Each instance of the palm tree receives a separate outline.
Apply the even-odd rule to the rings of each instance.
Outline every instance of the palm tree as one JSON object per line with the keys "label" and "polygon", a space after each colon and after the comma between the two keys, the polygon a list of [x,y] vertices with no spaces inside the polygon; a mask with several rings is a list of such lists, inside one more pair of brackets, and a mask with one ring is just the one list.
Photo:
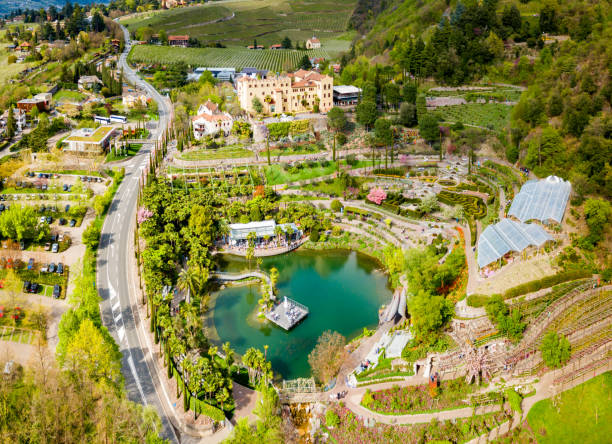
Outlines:
{"label": "palm tree", "polygon": [[198,295],[201,286],[200,275],[194,266],[191,267],[183,268],[179,274],[179,277],[177,283],[177,287],[183,291],[187,291],[187,296],[186,301],[189,305],[190,301],[190,294],[192,293]]}
{"label": "palm tree", "polygon": [[278,281],[279,273],[278,269],[276,267],[272,267],[270,270],[270,281],[271,289],[275,295],[277,291],[276,286]]}
{"label": "palm tree", "polygon": [[233,365],[235,352],[234,351],[231,347],[229,342],[225,342],[222,346],[222,349],[225,355],[225,361],[228,368],[228,372],[230,372],[231,367],[232,363]]}
{"label": "palm tree", "polygon": [[275,234],[277,238],[277,242],[280,241],[280,237],[284,232],[280,225],[276,225],[274,231]]}

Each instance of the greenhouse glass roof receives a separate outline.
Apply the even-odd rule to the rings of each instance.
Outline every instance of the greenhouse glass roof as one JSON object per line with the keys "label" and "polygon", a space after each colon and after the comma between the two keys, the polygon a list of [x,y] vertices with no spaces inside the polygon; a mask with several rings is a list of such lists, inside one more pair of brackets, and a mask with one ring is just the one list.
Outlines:
{"label": "greenhouse glass roof", "polygon": [[541,180],[532,180],[525,183],[514,199],[508,213],[509,216],[514,216],[522,222],[530,220],[538,220],[542,222],[553,220],[560,224],[563,217],[571,189],[571,184],[567,181],[555,176],[550,176]]}
{"label": "greenhouse glass roof", "polygon": [[481,235],[478,240],[478,266],[481,268],[499,259],[509,252],[514,251],[518,252],[522,251],[531,245],[539,247],[552,238],[543,228],[538,225],[516,222],[510,219],[502,219],[501,221],[493,225],[488,226]]}

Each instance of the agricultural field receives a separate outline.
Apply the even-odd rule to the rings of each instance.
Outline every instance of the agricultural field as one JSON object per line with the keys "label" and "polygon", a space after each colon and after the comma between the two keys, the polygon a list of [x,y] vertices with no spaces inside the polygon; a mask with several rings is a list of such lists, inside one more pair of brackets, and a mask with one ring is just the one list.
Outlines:
{"label": "agricultural field", "polygon": [[449,106],[436,108],[435,112],[439,114],[445,122],[452,123],[460,122],[464,124],[475,126],[491,130],[497,131],[507,126],[510,119],[511,106],[497,103],[470,103],[461,105]]}
{"label": "agricultural field", "polygon": [[151,64],[155,63],[171,65],[183,62],[189,66],[216,67],[233,67],[239,70],[246,67],[252,67],[279,72],[292,70],[296,68],[305,53],[312,57],[323,57],[327,59],[329,55],[325,49],[319,49],[307,51],[287,50],[251,50],[244,48],[177,48],[165,46],[147,45],[139,45],[132,48],[129,57],[130,63],[140,63]]}
{"label": "agricultural field", "polygon": [[[222,6],[218,4],[211,4],[180,8],[131,17],[121,21],[132,32],[141,27],[150,26],[157,30],[163,29],[169,34],[186,34],[199,40],[203,44],[219,42],[229,47],[243,47],[253,44],[254,40],[259,44],[267,46],[280,43],[286,35],[294,42],[304,42],[314,34],[322,40],[324,48],[327,40],[336,38],[347,30],[350,17],[356,5],[356,0],[321,0],[315,3],[304,0],[291,1],[285,0],[260,0],[256,2],[245,0],[239,0],[226,3]],[[226,20],[209,23],[226,17]]]}

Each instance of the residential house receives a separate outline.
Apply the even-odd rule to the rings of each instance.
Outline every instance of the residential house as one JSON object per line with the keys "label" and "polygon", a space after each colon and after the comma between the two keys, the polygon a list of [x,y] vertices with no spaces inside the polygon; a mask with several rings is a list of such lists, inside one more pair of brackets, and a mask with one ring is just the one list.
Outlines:
{"label": "residential house", "polygon": [[122,103],[124,107],[128,108],[133,108],[138,105],[147,106],[148,102],[148,98],[145,94],[136,92],[124,92],[122,96]]}
{"label": "residential house", "polygon": [[306,48],[309,49],[317,49],[321,48],[321,43],[319,39],[313,36],[312,38],[307,40],[306,43]]}
{"label": "residential house", "polygon": [[189,36],[187,35],[170,35],[172,36],[168,36],[168,44],[171,46],[188,47],[189,45]]}
{"label": "residential house", "polygon": [[75,129],[64,141],[68,145],[63,150],[90,154],[99,154],[105,151],[109,146],[111,141],[116,134],[115,129],[111,126],[101,126],[96,129],[88,128]]}
{"label": "residential house", "polygon": [[339,85],[333,87],[333,101],[335,106],[343,106],[356,105],[360,99],[362,91],[360,88],[350,85]]}
{"label": "residential house", "polygon": [[45,112],[50,110],[52,101],[52,93],[40,93],[31,98],[21,100],[17,102],[17,108],[27,113],[31,111],[35,107],[41,112]]}
{"label": "residential house", "polygon": [[318,103],[319,112],[327,112],[333,107],[333,78],[313,71],[300,70],[292,74],[276,76],[271,76],[265,79],[260,79],[244,76],[236,81],[237,92],[242,110],[253,113],[253,99],[257,98],[262,103],[264,113],[282,113],[309,112],[313,110]]}
{"label": "residential house", "polygon": [[[17,108],[13,108],[13,114],[15,119],[16,127],[16,132],[18,133],[22,132],[25,128],[27,123],[26,118],[26,113],[22,110]],[[0,118],[0,132],[3,133],[6,126],[8,114],[9,110],[7,109]]]}
{"label": "residential house", "polygon": [[103,84],[101,80],[97,76],[93,75],[94,76],[81,76],[78,81],[78,89],[81,91],[91,90],[95,90],[102,86]]}
{"label": "residential house", "polygon": [[18,45],[15,49],[15,51],[24,53],[26,52],[30,52],[32,49],[32,45],[28,42],[22,42],[22,43]]}
{"label": "residential house", "polygon": [[229,113],[220,111],[217,105],[209,100],[198,108],[198,115],[192,118],[192,122],[194,137],[198,140],[209,135],[214,135],[221,132],[226,136],[230,134],[233,124],[233,118]]}
{"label": "residential house", "polygon": [[283,46],[280,44],[276,44],[272,45],[268,48],[274,50],[283,49]]}
{"label": "residential house", "polygon": [[258,78],[263,79],[267,78],[268,72],[268,70],[263,70],[251,67],[246,67],[242,69],[242,70],[237,76],[238,78],[243,76],[247,76],[253,78]]}

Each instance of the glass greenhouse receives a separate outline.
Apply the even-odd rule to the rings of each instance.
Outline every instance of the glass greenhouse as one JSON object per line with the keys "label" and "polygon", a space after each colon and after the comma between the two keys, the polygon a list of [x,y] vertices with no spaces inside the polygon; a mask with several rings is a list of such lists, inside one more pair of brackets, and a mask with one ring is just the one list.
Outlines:
{"label": "glass greenhouse", "polygon": [[538,220],[544,223],[548,223],[552,221],[559,223],[562,221],[571,190],[571,184],[567,181],[555,176],[550,176],[541,180],[530,180],[523,185],[520,191],[515,197],[511,205],[508,215],[513,216],[522,222],[533,220]]}

